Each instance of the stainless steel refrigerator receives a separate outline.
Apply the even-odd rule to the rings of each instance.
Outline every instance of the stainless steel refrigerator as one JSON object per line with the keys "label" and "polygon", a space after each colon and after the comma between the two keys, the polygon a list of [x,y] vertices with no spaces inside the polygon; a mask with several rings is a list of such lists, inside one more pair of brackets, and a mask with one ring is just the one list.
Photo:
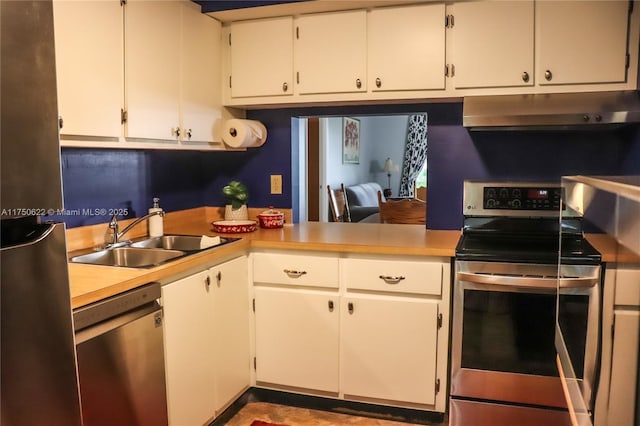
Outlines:
{"label": "stainless steel refrigerator", "polygon": [[57,105],[52,1],[19,1],[1,0],[0,5],[0,78],[1,82],[0,199],[0,422],[3,426],[24,425],[50,425],[73,426],[82,424],[67,266],[64,223],[47,223],[46,213],[62,209],[61,171]]}

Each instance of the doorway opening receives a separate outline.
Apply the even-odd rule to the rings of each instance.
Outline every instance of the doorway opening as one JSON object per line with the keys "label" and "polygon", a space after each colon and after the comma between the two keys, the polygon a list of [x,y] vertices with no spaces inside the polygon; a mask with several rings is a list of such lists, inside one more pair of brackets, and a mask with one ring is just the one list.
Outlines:
{"label": "doorway opening", "polygon": [[[325,222],[330,220],[327,186],[338,187],[342,184],[349,186],[369,182],[376,182],[384,189],[389,191],[392,197],[397,197],[399,193],[406,149],[409,118],[412,114],[322,116],[294,117],[292,140],[294,147],[294,157],[292,162],[293,178],[299,189],[297,198],[294,202],[292,208],[297,211],[298,222],[314,221]],[[347,156],[345,150],[354,148],[345,146],[345,130],[354,120],[358,125],[358,149],[356,157],[351,150]],[[412,190],[414,196],[419,188],[427,188],[427,162],[425,157]],[[385,171],[385,162],[389,158],[397,168]]]}

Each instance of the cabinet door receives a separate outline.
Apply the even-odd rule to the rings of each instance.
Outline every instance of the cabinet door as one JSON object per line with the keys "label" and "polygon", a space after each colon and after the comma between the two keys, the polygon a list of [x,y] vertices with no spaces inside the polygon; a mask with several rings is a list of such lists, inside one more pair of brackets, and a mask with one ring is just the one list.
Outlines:
{"label": "cabinet door", "polygon": [[164,317],[165,358],[169,424],[177,426],[203,424],[213,416],[215,371],[213,358],[221,348],[214,340],[212,298],[208,277],[209,273],[205,271],[166,285],[162,287],[162,300]]}
{"label": "cabinet door", "polygon": [[626,81],[626,66],[628,14],[629,3],[625,1],[541,1],[536,3],[536,15],[537,53],[536,78],[539,85],[564,84],[609,83]]}
{"label": "cabinet door", "polygon": [[231,24],[231,81],[231,94],[233,98],[257,96],[280,96],[293,94],[292,76],[293,72],[293,17],[288,17],[251,21],[235,22]]}
{"label": "cabinet door", "polygon": [[215,327],[215,353],[216,373],[215,388],[216,400],[215,409],[217,413],[224,408],[249,386],[250,382],[250,307],[248,291],[248,263],[246,257],[241,257],[210,269],[211,287],[214,302],[213,309],[213,323]]}
{"label": "cabinet door", "polygon": [[202,142],[206,143],[214,141],[214,127],[222,117],[220,81],[220,45],[221,23],[200,12],[200,7],[193,3],[189,2],[182,5],[182,27],[180,112],[181,132],[180,136],[181,140],[189,142]]}
{"label": "cabinet door", "polygon": [[408,7],[372,9],[368,15],[368,71],[369,87],[374,91],[445,89],[444,67],[445,63],[445,30],[444,26],[445,4],[431,4]]}
{"label": "cabinet door", "polygon": [[636,386],[639,355],[640,311],[616,310],[614,314],[614,331],[611,378],[607,425],[632,426],[634,422],[634,416],[636,400]]}
{"label": "cabinet door", "polygon": [[125,94],[128,117],[126,124],[126,137],[159,140],[177,140],[177,130],[179,126],[180,36],[180,1],[162,1],[128,0],[126,7],[125,69]]}
{"label": "cabinet door", "polygon": [[[450,31],[451,39],[451,59],[454,88],[464,88],[530,86],[534,85],[534,5],[532,0],[525,1],[488,1],[455,3],[452,7],[453,25]],[[567,27],[565,22],[565,32]]]}
{"label": "cabinet door", "polygon": [[338,293],[309,290],[255,287],[256,381],[331,392],[338,392],[339,336]]}
{"label": "cabinet door", "polygon": [[297,88],[297,93],[304,94],[366,92],[366,10],[342,12],[300,16],[296,21],[296,39],[294,45],[294,52]]}
{"label": "cabinet door", "polygon": [[59,113],[64,123],[60,136],[90,136],[104,138],[118,138],[121,134],[121,120],[120,111],[123,105],[124,86],[123,77],[123,9],[118,0],[91,2],[57,0],[53,2],[56,52],[56,59]]}
{"label": "cabinet door", "polygon": [[372,296],[344,297],[341,308],[342,318],[341,362],[342,368],[342,390],[346,397],[350,395],[424,404],[435,404],[435,389],[437,346],[437,321],[438,309],[436,301],[395,297]]}

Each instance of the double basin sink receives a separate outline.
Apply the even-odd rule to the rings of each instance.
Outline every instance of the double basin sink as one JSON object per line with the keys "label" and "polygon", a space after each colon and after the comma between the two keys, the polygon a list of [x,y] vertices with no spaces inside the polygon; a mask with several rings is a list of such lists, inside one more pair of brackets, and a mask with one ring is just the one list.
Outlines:
{"label": "double basin sink", "polygon": [[123,243],[113,247],[71,258],[70,262],[110,266],[138,268],[146,268],[160,265],[170,261],[216,247],[237,240],[236,238],[220,238],[218,243],[218,236],[214,239],[207,237],[184,235],[166,235],[159,237],[150,238],[140,241]]}

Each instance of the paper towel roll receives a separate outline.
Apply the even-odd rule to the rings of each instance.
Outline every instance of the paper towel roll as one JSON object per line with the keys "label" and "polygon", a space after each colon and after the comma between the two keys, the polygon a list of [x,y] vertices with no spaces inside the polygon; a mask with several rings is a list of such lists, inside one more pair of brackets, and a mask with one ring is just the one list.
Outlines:
{"label": "paper towel roll", "polygon": [[257,147],[263,145],[267,137],[266,127],[259,121],[242,119],[230,119],[225,122],[222,139],[228,145],[234,148]]}

